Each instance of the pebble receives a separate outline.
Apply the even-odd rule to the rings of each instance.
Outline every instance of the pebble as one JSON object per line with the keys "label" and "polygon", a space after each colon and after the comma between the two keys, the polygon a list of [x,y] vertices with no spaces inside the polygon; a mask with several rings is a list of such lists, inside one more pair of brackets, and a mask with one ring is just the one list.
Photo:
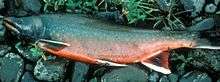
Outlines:
{"label": "pebble", "polygon": [[147,82],[148,76],[149,75],[142,70],[136,67],[131,66],[127,66],[129,67],[125,67],[112,70],[110,73],[103,74],[105,75],[101,77],[101,82]]}
{"label": "pebble", "polygon": [[6,55],[11,49],[11,47],[6,45],[0,45],[0,57],[2,57]]}
{"label": "pebble", "polygon": [[0,9],[4,8],[5,7],[4,4],[4,0],[0,0]]}
{"label": "pebble", "polygon": [[[5,28],[1,23],[0,26],[0,41],[4,41],[4,37],[6,29]],[[3,22],[1,16],[0,18],[0,22]]]}
{"label": "pebble", "polygon": [[170,10],[171,4],[171,0],[155,0],[159,6],[161,10],[169,12],[168,11]]}
{"label": "pebble", "polygon": [[35,80],[31,72],[25,72],[23,76],[22,77],[21,82],[37,82],[39,81]]}
{"label": "pebble", "polygon": [[158,72],[153,71],[153,72],[150,73],[148,77],[148,81],[151,82],[158,82],[160,76],[159,76]]}
{"label": "pebble", "polygon": [[40,13],[40,10],[42,6],[40,2],[40,0],[21,0],[22,2],[22,3],[24,10],[31,13],[31,12],[36,13]]}
{"label": "pebble", "polygon": [[13,53],[9,53],[7,54],[3,57],[0,58],[0,80],[3,82],[19,82],[19,80],[22,76],[22,75],[24,68],[24,62],[22,58],[18,55]]}
{"label": "pebble", "polygon": [[216,9],[217,11],[217,6],[211,3],[212,4],[207,4],[205,8],[205,12],[208,13],[215,13]]}
{"label": "pebble", "polygon": [[66,67],[68,63],[66,62],[68,61],[60,59],[50,60],[44,60],[41,58],[42,59],[38,60],[36,65],[34,69],[34,75],[38,80],[49,81],[63,81],[64,75],[66,71]]}
{"label": "pebble", "polygon": [[187,29],[187,30],[192,31],[202,31],[210,29],[214,27],[215,23],[214,19],[212,18],[205,18],[207,19],[203,19],[203,20],[188,28]]}
{"label": "pebble", "polygon": [[194,17],[198,16],[198,12],[199,13],[202,11],[203,7],[205,4],[205,0],[180,0],[183,5],[185,10],[188,11],[189,10],[193,10],[191,12],[191,16]]}
{"label": "pebble", "polygon": [[193,72],[189,72],[184,75],[181,77],[179,82],[212,82],[212,80],[208,75],[207,73],[198,72],[196,71],[191,71]]}
{"label": "pebble", "polygon": [[72,81],[70,82],[84,82],[86,78],[87,77],[85,77],[89,69],[89,66],[86,64],[78,62],[75,62],[74,67],[74,69],[72,77]]}

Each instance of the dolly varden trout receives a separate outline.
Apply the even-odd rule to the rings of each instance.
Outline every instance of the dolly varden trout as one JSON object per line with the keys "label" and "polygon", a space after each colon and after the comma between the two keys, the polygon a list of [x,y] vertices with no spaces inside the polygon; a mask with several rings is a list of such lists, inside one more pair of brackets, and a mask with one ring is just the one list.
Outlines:
{"label": "dolly varden trout", "polygon": [[135,63],[140,63],[147,67],[159,72],[166,74],[170,74],[171,72],[169,68],[168,58],[169,56],[169,50],[180,48],[202,48],[219,49],[219,47],[214,47],[210,46],[210,42],[208,40],[199,38],[200,34],[199,32],[187,31],[170,31],[148,30],[138,29],[133,27],[129,27],[110,23],[104,21],[91,18],[84,17],[79,15],[59,14],[52,14],[48,15],[44,15],[17,18],[13,17],[5,17],[3,22],[4,26],[14,34],[18,36],[22,40],[29,42],[35,42],[39,47],[45,51],[57,56],[65,58],[73,61],[77,61],[86,63],[91,64],[100,64],[112,66],[124,66]]}

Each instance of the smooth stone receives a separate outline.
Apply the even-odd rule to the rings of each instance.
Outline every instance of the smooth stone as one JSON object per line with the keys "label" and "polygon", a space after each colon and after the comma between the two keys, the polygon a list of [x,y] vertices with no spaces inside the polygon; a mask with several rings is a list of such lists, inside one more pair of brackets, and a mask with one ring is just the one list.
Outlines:
{"label": "smooth stone", "polygon": [[209,18],[205,19],[188,28],[187,29],[187,30],[192,31],[202,31],[207,30],[213,28],[215,24],[215,20],[212,18]]}
{"label": "smooth stone", "polygon": [[215,5],[219,5],[220,1],[220,0],[214,0]]}
{"label": "smooth stone", "polygon": [[19,82],[19,80],[22,76],[22,74],[24,70],[24,62],[22,58],[18,55],[13,53],[9,53],[4,56],[5,57],[0,58],[0,80],[3,82]]}
{"label": "smooth stone", "polygon": [[87,64],[78,62],[75,62],[74,67],[74,69],[72,77],[72,81],[70,82],[84,82],[86,79],[86,77],[85,77],[89,69],[89,66]]}
{"label": "smooth stone", "polygon": [[194,17],[196,17],[198,14],[199,13],[202,11],[203,7],[205,4],[205,0],[180,0],[183,5],[185,10],[187,11],[188,10],[193,10],[191,12],[191,16]]}
{"label": "smooth stone", "polygon": [[148,74],[146,73],[142,70],[136,67],[131,66],[127,66],[129,67],[125,67],[112,70],[110,73],[103,74],[105,75],[101,77],[101,81],[104,82],[148,82]]}
{"label": "smooth stone", "polygon": [[0,57],[2,57],[6,55],[11,49],[11,47],[7,45],[0,45]]}
{"label": "smooth stone", "polygon": [[148,81],[151,82],[158,82],[159,81],[159,77],[160,77],[158,73],[158,72],[153,71],[153,72],[150,73],[148,77]]}
{"label": "smooth stone", "polygon": [[0,9],[4,8],[5,7],[4,2],[4,0],[0,0]]}
{"label": "smooth stone", "polygon": [[189,72],[184,75],[181,77],[179,82],[212,82],[212,79],[209,77],[207,73],[198,72],[194,71],[195,72]]}
{"label": "smooth stone", "polygon": [[44,60],[41,58],[42,59],[38,60],[36,65],[34,69],[34,75],[38,80],[49,81],[60,81],[62,82],[64,79],[64,75],[66,71],[66,66],[67,68],[68,63],[67,61],[62,59],[48,60]]}
{"label": "smooth stone", "polygon": [[35,48],[32,47],[34,46],[25,46],[21,45],[21,42],[20,42],[15,45],[17,46],[15,46],[19,53],[25,58],[33,62],[37,62],[42,56],[43,54],[38,53],[30,50]]}
{"label": "smooth stone", "polygon": [[168,11],[170,10],[171,4],[171,0],[155,0],[159,6],[161,10],[169,12]]}
{"label": "smooth stone", "polygon": [[168,75],[164,75],[160,78],[159,82],[178,82],[178,75],[174,74],[170,74]]}
{"label": "smooth stone", "polygon": [[205,7],[205,12],[208,13],[215,13],[216,9],[217,11],[217,6],[211,3],[212,4],[207,4]]}
{"label": "smooth stone", "polygon": [[[4,37],[6,31],[5,27],[1,24],[0,25],[0,41],[4,41],[5,38]],[[4,17],[0,16],[0,22],[3,22],[2,19]]]}
{"label": "smooth stone", "polygon": [[220,82],[220,79],[218,79],[217,82]]}
{"label": "smooth stone", "polygon": [[34,70],[34,66],[31,64],[26,64],[25,66],[25,70],[28,71],[32,72]]}
{"label": "smooth stone", "polygon": [[39,81],[35,80],[31,72],[25,72],[23,76],[22,77],[21,82],[37,82]]}
{"label": "smooth stone", "polygon": [[40,0],[21,0],[22,2],[23,7],[25,11],[30,12],[36,13],[40,13],[40,10],[42,6],[40,2]]}

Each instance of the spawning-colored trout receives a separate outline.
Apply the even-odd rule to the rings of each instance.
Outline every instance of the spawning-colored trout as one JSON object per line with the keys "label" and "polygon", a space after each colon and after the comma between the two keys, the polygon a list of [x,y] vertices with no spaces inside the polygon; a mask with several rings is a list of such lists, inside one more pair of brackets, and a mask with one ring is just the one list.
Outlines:
{"label": "spawning-colored trout", "polygon": [[[154,70],[162,73],[167,74],[171,73],[170,69],[168,64],[169,50],[180,48],[199,48],[197,47],[204,48],[200,45],[208,45],[210,44],[207,40],[198,38],[200,36],[199,32],[175,31],[169,31],[147,30],[139,29],[110,23],[103,21],[85,17],[79,15],[75,15],[63,14],[65,15],[57,14],[52,15],[45,15],[26,17],[19,18],[9,17],[5,18],[3,23],[8,30],[11,30],[12,33],[17,35],[21,39],[30,42],[36,42],[39,47],[44,50],[57,56],[65,58],[70,60],[82,62],[90,64],[103,64],[113,66],[126,66],[126,65],[140,62],[142,64]],[[207,47],[210,48],[216,48],[214,47]]]}

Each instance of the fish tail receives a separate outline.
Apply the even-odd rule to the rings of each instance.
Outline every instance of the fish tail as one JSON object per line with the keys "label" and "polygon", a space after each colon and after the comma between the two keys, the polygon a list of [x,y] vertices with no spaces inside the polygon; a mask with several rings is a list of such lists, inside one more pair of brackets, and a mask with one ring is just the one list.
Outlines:
{"label": "fish tail", "polygon": [[215,49],[220,50],[220,28],[219,30],[205,31],[201,32],[200,35],[196,41],[197,44],[196,45],[194,48],[209,49]]}

